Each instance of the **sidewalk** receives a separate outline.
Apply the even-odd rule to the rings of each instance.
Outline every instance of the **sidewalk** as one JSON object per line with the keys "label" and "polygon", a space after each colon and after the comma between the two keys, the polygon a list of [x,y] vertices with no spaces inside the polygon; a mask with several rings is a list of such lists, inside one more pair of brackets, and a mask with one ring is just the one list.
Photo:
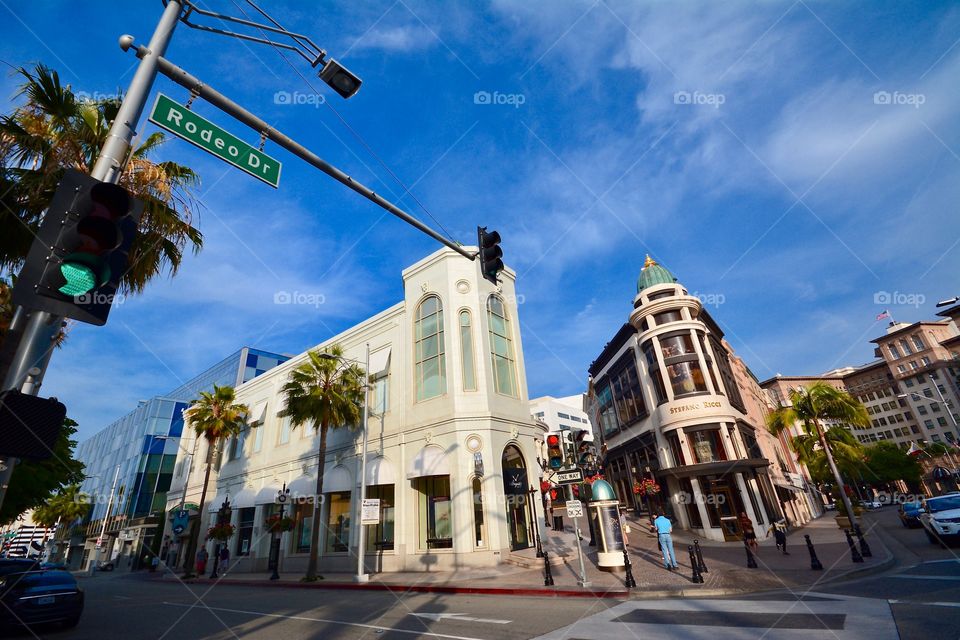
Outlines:
{"label": "sidewalk", "polygon": [[[595,547],[588,546],[589,534],[584,530],[582,546],[588,587],[579,587],[579,566],[575,544],[576,538],[569,523],[564,532],[544,531],[543,547],[550,555],[554,586],[544,587],[543,561],[532,548],[511,554],[509,561],[492,568],[437,573],[419,572],[372,574],[368,583],[356,583],[350,574],[326,573],[323,580],[313,583],[300,582],[301,574],[281,573],[280,580],[270,581],[267,573],[229,573],[216,581],[205,578],[191,579],[190,583],[266,587],[375,590],[513,595],[636,598],[690,596],[717,596],[785,588],[794,589],[805,588],[866,572],[880,571],[892,565],[893,557],[878,536],[869,533],[873,523],[866,519],[862,525],[873,554],[862,563],[854,564],[843,532],[837,528],[832,516],[828,515],[789,533],[786,557],[777,551],[772,537],[760,540],[760,548],[755,557],[758,568],[748,569],[744,545],[737,543],[701,543],[701,549],[707,569],[703,584],[694,584],[687,546],[694,540],[687,532],[678,531],[673,535],[680,570],[665,571],[655,537],[647,531],[645,523],[630,520],[629,548],[636,588],[629,590],[624,587],[624,574],[601,571],[597,566]],[[812,571],[803,535],[809,534],[824,570]],[[177,581],[179,577],[168,571],[161,579]]]}

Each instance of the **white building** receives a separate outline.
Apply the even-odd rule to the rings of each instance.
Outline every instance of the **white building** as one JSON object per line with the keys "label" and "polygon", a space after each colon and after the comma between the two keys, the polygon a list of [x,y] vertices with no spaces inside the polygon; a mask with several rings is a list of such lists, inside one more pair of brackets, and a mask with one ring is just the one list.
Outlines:
{"label": "white building", "polygon": [[[449,570],[456,567],[496,565],[512,551],[531,546],[534,517],[526,500],[505,499],[535,486],[538,475],[535,441],[544,431],[530,417],[512,270],[504,270],[497,288],[481,277],[478,265],[449,250],[438,251],[403,271],[404,300],[317,346],[321,349],[340,343],[347,357],[362,362],[369,343],[371,385],[366,497],[381,499],[381,524],[365,527],[367,571]],[[305,497],[315,493],[318,437],[314,429],[291,429],[289,420],[276,416],[285,404],[280,388],[306,356],[302,354],[237,388],[237,400],[251,408],[251,428],[227,447],[222,466],[210,483],[200,531],[205,533],[213,514],[229,496],[236,533],[228,543],[238,571],[266,571],[270,538],[263,521],[277,510],[276,495],[284,484],[291,490],[296,527],[281,537],[282,571],[304,571],[307,562],[314,507]],[[361,443],[361,430],[345,428],[329,432],[320,517],[321,571],[354,571],[356,566],[358,496]],[[207,444],[201,439],[193,466],[181,459],[174,476],[167,510],[199,502]]]}
{"label": "white building", "polygon": [[564,430],[585,430],[590,432],[586,439],[592,440],[592,427],[588,415],[584,410],[584,394],[579,394],[560,398],[545,396],[530,400],[530,411],[534,418],[546,424],[550,433]]}

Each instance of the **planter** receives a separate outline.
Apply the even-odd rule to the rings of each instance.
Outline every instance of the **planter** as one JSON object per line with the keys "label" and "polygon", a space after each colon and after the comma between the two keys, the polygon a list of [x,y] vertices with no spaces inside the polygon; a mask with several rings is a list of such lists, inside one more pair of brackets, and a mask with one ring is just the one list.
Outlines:
{"label": "planter", "polygon": [[851,529],[852,527],[849,517],[844,515],[838,515],[834,517],[839,529]]}

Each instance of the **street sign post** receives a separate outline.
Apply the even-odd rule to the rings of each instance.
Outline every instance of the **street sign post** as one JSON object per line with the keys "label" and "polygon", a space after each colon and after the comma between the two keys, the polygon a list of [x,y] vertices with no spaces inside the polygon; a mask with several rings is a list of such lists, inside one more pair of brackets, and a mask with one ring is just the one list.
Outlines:
{"label": "street sign post", "polygon": [[576,484],[582,483],[584,479],[583,471],[577,467],[573,469],[563,469],[556,472],[555,477],[556,483],[561,485]]}
{"label": "street sign post", "polygon": [[164,129],[276,188],[278,187],[281,169],[281,163],[166,96],[159,93],[155,104],[149,115],[149,120]]}
{"label": "street sign post", "polygon": [[571,518],[578,518],[583,516],[583,503],[578,500],[568,500],[565,504],[566,508],[567,516]]}

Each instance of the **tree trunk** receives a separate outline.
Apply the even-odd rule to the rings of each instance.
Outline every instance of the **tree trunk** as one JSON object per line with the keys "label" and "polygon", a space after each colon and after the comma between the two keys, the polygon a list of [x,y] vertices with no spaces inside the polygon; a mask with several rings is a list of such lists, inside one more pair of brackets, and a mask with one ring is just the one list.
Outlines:
{"label": "tree trunk", "polygon": [[307,581],[315,581],[323,576],[317,575],[321,524],[321,513],[323,490],[323,479],[325,467],[325,456],[328,425],[322,424],[320,428],[320,438],[318,454],[318,475],[313,510],[313,521],[311,531],[311,537],[310,554],[305,579]]}
{"label": "tree trunk", "polygon": [[[193,573],[196,550],[202,524],[202,518],[205,506],[204,504],[209,482],[212,464],[216,456],[219,446],[219,442],[215,442],[212,447],[213,455],[208,454],[204,479],[200,500],[198,520],[195,528],[191,530],[191,534],[188,543],[184,560],[184,577],[191,577]],[[189,481],[189,476],[185,481]]]}
{"label": "tree trunk", "polygon": [[829,466],[838,485],[840,494],[852,528],[856,528],[857,524],[853,508],[845,489],[844,483],[834,460],[831,450],[828,445],[824,431],[818,421],[814,420],[818,438],[823,449]]}

